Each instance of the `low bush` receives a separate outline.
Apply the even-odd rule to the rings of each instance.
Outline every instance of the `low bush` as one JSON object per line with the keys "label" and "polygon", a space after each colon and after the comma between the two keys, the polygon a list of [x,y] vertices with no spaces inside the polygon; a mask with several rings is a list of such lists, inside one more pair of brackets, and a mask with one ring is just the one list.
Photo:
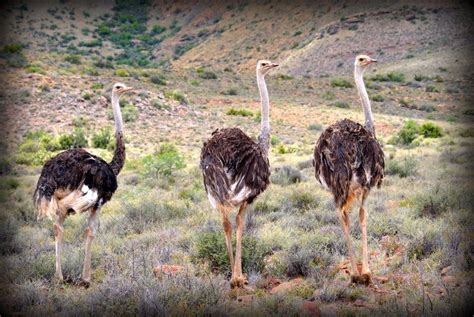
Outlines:
{"label": "low bush", "polygon": [[315,131],[321,131],[323,130],[323,126],[320,124],[311,124],[308,126],[308,130]]}
{"label": "low bush", "polygon": [[88,146],[88,142],[83,129],[81,128],[75,128],[72,134],[63,134],[59,136],[58,141],[62,150],[63,148],[64,150],[74,148],[81,148],[86,147]]}
{"label": "low bush", "polygon": [[329,105],[331,106],[338,107],[338,108],[342,108],[346,109],[350,107],[348,103],[344,101],[337,101]]}
{"label": "low bush", "polygon": [[336,78],[331,81],[331,86],[334,87],[348,88],[352,88],[353,86],[353,84],[349,81],[345,79],[341,78]]}
{"label": "low bush", "polygon": [[115,71],[115,75],[121,77],[129,77],[130,75],[130,73],[125,69],[118,69]]}
{"label": "low bush", "polygon": [[231,88],[224,90],[222,93],[222,94],[227,95],[234,96],[238,94],[238,92],[236,88]]}
{"label": "low bush", "polygon": [[384,82],[388,81],[393,82],[404,82],[405,80],[405,76],[403,73],[395,72],[390,72],[392,73],[384,74],[378,74],[371,78],[371,80],[376,81],[380,81]]}
{"label": "low bush", "polygon": [[165,76],[160,74],[161,75],[154,75],[150,77],[151,82],[158,85],[165,85],[167,84]]}
{"label": "low bush", "polygon": [[271,177],[271,181],[272,183],[280,185],[285,186],[297,183],[301,181],[303,177],[301,172],[297,169],[291,166],[287,165],[284,166],[275,168],[275,171],[272,172]]}
{"label": "low bush", "polygon": [[185,95],[181,92],[178,90],[172,90],[174,91],[170,91],[164,92],[164,95],[166,98],[175,100],[181,103],[182,104],[186,105],[190,102],[189,101]]}
{"label": "low bush", "polygon": [[247,109],[242,108],[238,109],[232,108],[225,113],[228,115],[235,116],[239,116],[248,117],[253,116],[253,112]]}
{"label": "low bush", "polygon": [[412,156],[408,156],[400,160],[396,160],[392,159],[388,161],[386,166],[385,168],[385,172],[389,175],[398,175],[402,178],[414,175],[416,175],[417,171],[417,163],[414,157]]}
{"label": "low bush", "polygon": [[92,146],[95,148],[99,148],[106,149],[110,146],[109,145],[112,140],[112,134],[110,128],[106,127],[108,128],[103,128],[101,129],[92,136]]}
{"label": "low bush", "polygon": [[384,101],[384,97],[382,95],[378,94],[373,96],[372,97],[371,99],[376,102],[382,102]]}
{"label": "low bush", "polygon": [[74,64],[78,65],[82,63],[81,61],[81,57],[78,55],[68,55],[63,59],[66,61],[72,64]]}
{"label": "low bush", "polygon": [[395,143],[398,144],[407,145],[411,144],[414,139],[418,136],[420,127],[419,126],[416,122],[416,121],[410,119],[406,121],[404,125],[398,133],[396,137],[395,138]]}
{"label": "low bush", "polygon": [[[196,250],[197,248],[196,260],[207,261],[210,265],[212,270],[230,275],[231,268],[225,244],[225,239],[223,231],[219,232],[206,232],[201,234],[197,237]],[[248,272],[262,272],[265,265],[264,258],[271,253],[270,248],[260,242],[254,237],[247,235],[243,235],[242,242],[242,263],[243,271]],[[235,237],[232,241],[235,247]]]}
{"label": "low bush", "polygon": [[[122,115],[124,122],[135,122],[138,118],[138,111],[136,107],[132,104],[125,101],[124,101],[122,102],[121,103],[121,109]],[[113,113],[111,113],[112,119],[113,117]]]}
{"label": "low bush", "polygon": [[437,87],[433,85],[428,85],[425,90],[427,91],[425,92],[432,92],[439,93],[440,91],[441,90]]}
{"label": "low bush", "polygon": [[159,175],[170,176],[175,171],[184,168],[186,165],[183,156],[179,152],[177,148],[172,144],[164,143],[156,153],[146,155],[143,159],[144,168],[144,172],[146,176],[151,177],[158,177]]}
{"label": "low bush", "polygon": [[427,122],[427,123],[422,124],[419,131],[421,135],[426,138],[438,138],[442,136],[443,134],[441,127],[431,122]]}

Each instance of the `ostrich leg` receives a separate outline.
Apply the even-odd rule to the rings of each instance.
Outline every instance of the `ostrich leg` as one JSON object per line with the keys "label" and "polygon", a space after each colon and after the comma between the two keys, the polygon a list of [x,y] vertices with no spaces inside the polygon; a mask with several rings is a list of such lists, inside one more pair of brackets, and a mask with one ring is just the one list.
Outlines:
{"label": "ostrich leg", "polygon": [[97,214],[99,213],[99,209],[91,209],[88,221],[88,225],[84,233],[86,239],[85,246],[85,254],[83,270],[82,275],[82,281],[86,286],[90,284],[91,278],[91,247],[96,231],[96,222]]}
{"label": "ostrich leg", "polygon": [[62,246],[63,234],[63,225],[65,218],[63,215],[58,216],[58,217],[56,225],[55,223],[53,229],[55,237],[56,262],[55,265],[56,270],[55,271],[55,278],[59,281],[63,281],[63,277],[61,263]]}
{"label": "ostrich leg", "polygon": [[366,199],[368,195],[368,191],[365,191],[362,196],[362,201],[361,206],[359,212],[359,217],[360,225],[362,233],[362,269],[361,276],[362,282],[366,284],[370,283],[370,278],[371,272],[369,268],[368,261],[368,257],[367,234],[367,222]]}
{"label": "ostrich leg", "polygon": [[339,208],[338,213],[341,224],[343,228],[345,238],[346,242],[351,263],[351,266],[352,270],[351,275],[353,280],[357,279],[357,278],[359,274],[356,263],[352,242],[350,236],[350,222],[349,215],[348,210],[349,212],[348,204],[345,205],[341,207],[343,208]]}
{"label": "ostrich leg", "polygon": [[241,255],[242,255],[241,249],[242,245],[242,238],[245,222],[245,213],[247,205],[245,201],[240,207],[239,211],[236,217],[236,224],[237,228],[236,239],[236,252],[235,263],[233,273],[234,273],[231,280],[231,287],[244,287],[247,282],[246,278],[243,276],[242,271]]}
{"label": "ostrich leg", "polygon": [[229,208],[219,204],[218,207],[219,211],[221,212],[224,231],[225,233],[225,237],[226,247],[230,263],[232,270],[232,277],[234,274],[234,261],[232,243],[232,226],[230,221],[228,217]]}

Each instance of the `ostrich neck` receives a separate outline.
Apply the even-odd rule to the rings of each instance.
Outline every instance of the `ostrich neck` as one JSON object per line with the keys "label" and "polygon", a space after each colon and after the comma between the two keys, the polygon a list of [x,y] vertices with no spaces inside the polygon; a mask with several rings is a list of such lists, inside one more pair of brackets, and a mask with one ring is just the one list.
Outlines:
{"label": "ostrich neck", "polygon": [[270,142],[270,134],[269,111],[269,98],[264,76],[257,71],[257,82],[261,100],[261,129],[259,137],[258,142],[260,146],[266,155],[268,155],[268,153]]}
{"label": "ostrich neck", "polygon": [[113,93],[111,98],[112,102],[112,107],[115,125],[115,129],[116,145],[113,158],[110,165],[115,175],[118,175],[124,165],[125,161],[125,145],[123,137],[123,125],[121,112],[119,102],[119,96]]}
{"label": "ostrich neck", "polygon": [[112,102],[112,107],[114,120],[115,124],[116,134],[118,133],[122,133],[123,131],[123,125],[121,112],[119,102],[119,97],[115,94],[113,93],[111,98]]}
{"label": "ostrich neck", "polygon": [[363,78],[363,71],[359,68],[356,67],[354,74],[356,85],[360,98],[364,113],[365,117],[365,127],[375,138],[375,132],[372,112],[370,102],[365,86]]}

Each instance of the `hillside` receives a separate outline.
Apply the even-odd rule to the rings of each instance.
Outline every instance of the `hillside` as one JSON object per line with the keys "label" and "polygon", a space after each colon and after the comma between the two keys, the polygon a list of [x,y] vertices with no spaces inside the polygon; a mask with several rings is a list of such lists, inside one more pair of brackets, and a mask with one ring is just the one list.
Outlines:
{"label": "hillside", "polygon": [[[115,1],[62,1],[53,0],[2,3],[0,51],[0,133],[0,249],[0,315],[258,315],[349,315],[390,314],[421,315],[472,315],[474,245],[472,216],[474,120],[473,92],[474,72],[472,65],[473,33],[472,8],[460,2],[436,1],[401,2],[381,1],[277,1],[196,1],[119,0]],[[377,137],[385,151],[386,175],[382,189],[373,190],[368,200],[370,263],[375,282],[369,287],[349,284],[347,251],[332,198],[315,180],[311,159],[315,142],[325,127],[345,117],[363,123],[363,114],[353,79],[354,56],[362,52],[379,60],[364,75],[374,114]],[[43,163],[61,151],[78,145],[110,161],[114,146],[110,92],[114,82],[123,82],[136,90],[122,99],[127,160],[114,197],[101,211],[99,229],[93,244],[93,282],[88,289],[78,286],[83,261],[85,214],[66,219],[63,270],[68,282],[54,283],[54,240],[51,220],[36,222],[31,197]],[[256,60],[269,59],[281,65],[265,77],[270,95],[272,133],[270,159],[272,174],[270,187],[257,199],[247,214],[244,238],[244,269],[253,292],[231,290],[228,283],[229,273],[220,214],[211,208],[202,184],[199,160],[202,145],[216,128],[237,126],[256,139],[260,128],[260,102],[255,80]],[[356,207],[353,208],[351,233],[358,253],[361,236]]]}

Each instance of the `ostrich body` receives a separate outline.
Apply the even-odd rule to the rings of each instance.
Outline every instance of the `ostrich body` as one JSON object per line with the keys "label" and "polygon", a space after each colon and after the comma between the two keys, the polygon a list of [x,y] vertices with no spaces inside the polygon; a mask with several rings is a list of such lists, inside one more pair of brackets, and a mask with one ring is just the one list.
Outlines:
{"label": "ostrich body", "polygon": [[[384,154],[381,146],[376,139],[370,103],[363,80],[363,74],[368,65],[377,61],[365,55],[358,55],[355,61],[354,77],[365,115],[365,127],[346,118],[328,127],[321,135],[316,144],[314,152],[314,163],[316,179],[328,190],[333,194],[340,221],[342,225],[351,263],[352,273],[352,282],[369,284],[371,280],[371,274],[368,263],[367,232],[367,219],[366,200],[372,187],[380,187],[384,176]],[[359,218],[362,234],[362,268],[360,274],[357,268],[350,236],[350,229],[349,212],[353,199],[361,196],[361,204],[359,212]]]}
{"label": "ostrich body", "polygon": [[122,121],[119,99],[122,94],[132,89],[118,82],[112,89],[112,103],[116,132],[116,147],[112,161],[108,163],[99,157],[93,155],[82,149],[71,149],[63,152],[46,162],[42,170],[33,198],[38,214],[38,218],[52,217],[56,214],[57,220],[54,229],[56,248],[56,267],[55,278],[61,281],[63,280],[61,265],[62,242],[63,236],[63,224],[68,215],[90,211],[88,222],[85,232],[86,243],[85,248],[85,257],[82,275],[82,282],[88,285],[91,279],[91,246],[96,230],[96,220],[101,207],[110,200],[117,187],[117,177],[125,162],[125,146],[123,138]]}
{"label": "ostrich body", "polygon": [[[270,136],[269,111],[269,99],[264,77],[269,71],[278,65],[268,61],[258,61],[256,70],[258,86],[262,105],[261,130],[257,143],[238,128],[216,129],[209,140],[205,142],[201,152],[201,160],[200,164],[203,175],[204,185],[211,205],[220,211],[224,228],[227,252],[232,267],[231,287],[243,287],[247,282],[242,273],[241,258],[241,245],[244,226],[246,208],[259,194],[265,190],[269,183],[270,171],[268,156]],[[237,228],[235,262],[232,247],[232,226],[228,215],[232,207],[240,207],[235,220]]]}

